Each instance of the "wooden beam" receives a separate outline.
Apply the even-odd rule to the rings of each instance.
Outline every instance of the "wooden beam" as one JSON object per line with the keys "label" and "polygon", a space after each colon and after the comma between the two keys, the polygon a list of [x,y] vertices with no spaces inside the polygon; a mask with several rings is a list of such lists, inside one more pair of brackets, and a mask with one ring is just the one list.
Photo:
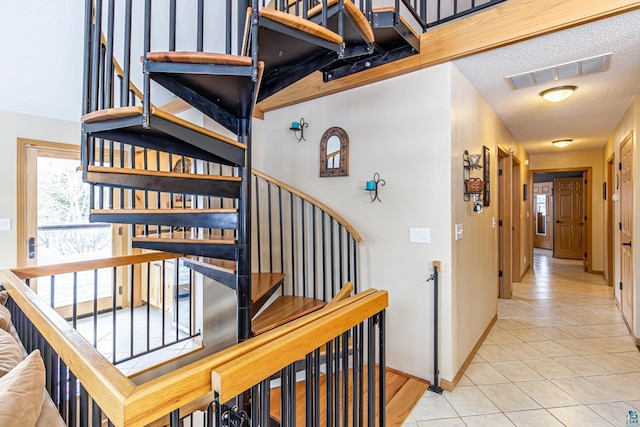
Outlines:
{"label": "wooden beam", "polygon": [[420,54],[326,83],[323,82],[322,74],[317,72],[266,99],[257,105],[257,111],[262,113],[373,83],[428,67],[562,30],[638,9],[640,8],[640,0],[512,0],[488,10],[431,30],[421,35],[421,50]]}

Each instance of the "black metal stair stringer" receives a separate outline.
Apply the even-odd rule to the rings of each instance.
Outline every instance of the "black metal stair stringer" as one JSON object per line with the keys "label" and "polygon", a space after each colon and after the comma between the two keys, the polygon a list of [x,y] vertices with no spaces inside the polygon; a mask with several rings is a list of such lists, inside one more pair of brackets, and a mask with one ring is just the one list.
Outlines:
{"label": "black metal stair stringer", "polygon": [[229,212],[205,212],[194,209],[175,209],[174,212],[154,212],[152,209],[145,213],[137,213],[127,212],[127,209],[117,210],[118,209],[96,213],[91,211],[89,216],[90,222],[98,222],[124,224],[122,223],[153,225],[160,225],[176,227],[192,227],[218,229],[235,229],[237,225],[237,213]]}
{"label": "black metal stair stringer", "polygon": [[195,240],[186,242],[169,239],[157,240],[146,240],[145,238],[136,239],[132,239],[132,247],[135,248],[155,250],[166,252],[180,253],[184,254],[229,260],[236,260],[237,244],[221,244],[211,243],[200,240]]}

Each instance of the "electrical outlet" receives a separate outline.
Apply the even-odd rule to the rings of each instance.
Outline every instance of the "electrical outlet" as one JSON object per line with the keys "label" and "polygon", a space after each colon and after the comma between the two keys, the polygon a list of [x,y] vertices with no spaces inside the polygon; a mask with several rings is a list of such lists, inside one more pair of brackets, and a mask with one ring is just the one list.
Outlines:
{"label": "electrical outlet", "polygon": [[11,229],[11,219],[9,218],[0,218],[0,230],[5,231],[7,231]]}
{"label": "electrical outlet", "polygon": [[462,239],[463,235],[463,225],[461,224],[456,224],[455,227],[455,240],[459,240]]}

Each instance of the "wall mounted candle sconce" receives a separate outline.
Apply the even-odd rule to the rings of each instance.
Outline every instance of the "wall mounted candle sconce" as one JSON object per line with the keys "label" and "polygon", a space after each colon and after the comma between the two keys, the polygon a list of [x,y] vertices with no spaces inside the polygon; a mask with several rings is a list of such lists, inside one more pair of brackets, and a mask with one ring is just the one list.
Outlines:
{"label": "wall mounted candle sconce", "polygon": [[[305,122],[304,118],[300,118],[300,119],[301,120],[292,122],[291,125],[290,130],[294,131],[294,134],[298,142],[303,141],[301,140],[307,141],[304,137],[304,128],[309,126],[307,122]],[[300,136],[298,138],[298,132],[300,132]]]}
{"label": "wall mounted candle sconce", "polygon": [[386,184],[385,180],[380,178],[380,175],[376,172],[372,180],[366,182],[365,190],[369,191],[371,198],[371,203],[377,199],[380,203],[382,201],[378,196],[378,187]]}

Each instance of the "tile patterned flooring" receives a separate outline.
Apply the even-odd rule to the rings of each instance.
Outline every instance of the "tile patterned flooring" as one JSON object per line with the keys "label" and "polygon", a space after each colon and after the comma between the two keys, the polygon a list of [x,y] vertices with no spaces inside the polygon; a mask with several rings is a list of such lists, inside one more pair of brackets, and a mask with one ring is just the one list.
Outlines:
{"label": "tile patterned flooring", "polygon": [[427,390],[403,425],[408,427],[505,426],[529,427],[578,426],[616,426],[639,425],[627,422],[628,415],[640,414],[640,354],[633,342],[613,299],[613,288],[606,286],[603,276],[584,273],[580,261],[552,259],[550,251],[536,249],[533,268],[520,283],[515,283],[512,300],[500,299],[498,303],[498,320],[454,391],[438,395]]}

